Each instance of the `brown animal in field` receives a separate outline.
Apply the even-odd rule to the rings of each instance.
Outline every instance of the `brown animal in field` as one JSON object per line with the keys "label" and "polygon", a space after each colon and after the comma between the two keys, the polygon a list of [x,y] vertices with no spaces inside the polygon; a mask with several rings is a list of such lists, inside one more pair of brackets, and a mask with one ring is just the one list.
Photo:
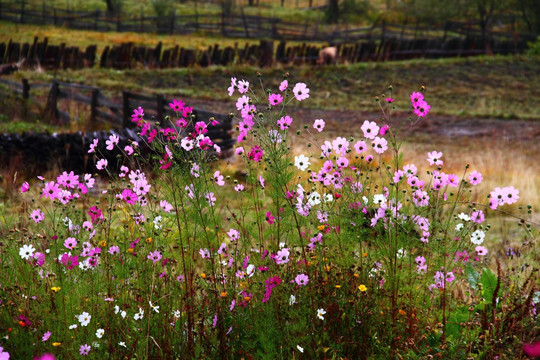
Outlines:
{"label": "brown animal in field", "polygon": [[13,63],[0,65],[0,75],[8,75],[16,71],[20,70],[20,68],[24,65],[25,61],[25,59],[22,59],[22,60],[16,63]]}
{"label": "brown animal in field", "polygon": [[333,64],[335,65],[337,61],[337,54],[338,52],[337,47],[333,46],[329,47],[326,47],[320,50],[319,55],[317,62],[318,65],[328,65]]}

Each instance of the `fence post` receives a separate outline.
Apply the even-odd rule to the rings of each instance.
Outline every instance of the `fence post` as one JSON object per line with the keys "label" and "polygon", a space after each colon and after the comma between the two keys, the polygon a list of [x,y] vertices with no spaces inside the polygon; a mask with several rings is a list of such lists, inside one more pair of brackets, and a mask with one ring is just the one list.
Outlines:
{"label": "fence post", "polygon": [[41,24],[44,25],[45,23],[45,14],[46,8],[45,1],[43,1],[42,4],[42,15]]}
{"label": "fence post", "polygon": [[174,31],[175,23],[175,12],[174,9],[171,13],[170,19],[169,30],[169,35],[172,35]]}
{"label": "fence post", "polygon": [[124,128],[128,128],[132,127],[132,124],[130,120],[130,106],[129,93],[128,91],[124,91],[122,92],[123,98],[123,118],[122,122]]}
{"label": "fence post", "polygon": [[24,25],[24,12],[25,0],[22,0],[21,3],[21,8],[20,19],[20,23],[23,23]]}
{"label": "fence post", "polygon": [[91,95],[91,106],[90,125],[92,129],[94,129],[96,124],[97,118],[98,96],[99,98],[99,89],[93,89]]}
{"label": "fence post", "polygon": [[58,110],[57,105],[59,89],[59,85],[57,80],[53,80],[51,84],[44,112],[50,123],[56,123],[58,119]]}
{"label": "fence post", "polygon": [[28,114],[28,105],[29,97],[30,87],[29,83],[27,79],[22,79],[22,84],[23,110],[23,118],[26,118]]}
{"label": "fence post", "polygon": [[157,113],[156,121],[162,123],[164,118],[164,106],[165,102],[164,100],[164,96],[160,94],[159,93],[156,97]]}

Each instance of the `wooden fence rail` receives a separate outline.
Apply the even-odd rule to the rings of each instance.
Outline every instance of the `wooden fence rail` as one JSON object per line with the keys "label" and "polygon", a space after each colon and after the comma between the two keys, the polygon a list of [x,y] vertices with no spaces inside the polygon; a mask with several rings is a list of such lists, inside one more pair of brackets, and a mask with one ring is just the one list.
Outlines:
{"label": "wooden fence rail", "polygon": [[[90,107],[90,116],[87,123],[89,129],[97,129],[98,122],[111,125],[115,127],[131,128],[135,126],[131,120],[131,115],[136,107],[140,106],[144,108],[146,118],[164,125],[165,116],[175,117],[168,104],[173,100],[165,98],[162,94],[150,95],[137,94],[127,91],[122,91],[122,102],[118,103],[105,97],[99,88],[80,84],[60,82],[54,79],[50,84],[37,83],[31,84],[24,78],[20,83],[0,78],[0,84],[8,91],[22,100],[23,114],[27,114],[29,105],[28,101],[31,96],[31,89],[48,87],[47,101],[42,113],[46,119],[52,123],[69,123],[71,119],[70,114],[59,107],[60,100],[65,100]],[[207,135],[224,151],[230,150],[234,144],[232,118],[227,115],[215,113],[200,109],[193,109],[192,114],[194,121],[208,121],[211,117],[218,121],[219,125],[209,128]],[[192,127],[185,130],[191,133]],[[4,90],[0,94],[5,94]]]}
{"label": "wooden fence rail", "polygon": [[[101,11],[78,11],[55,8],[46,5],[45,0],[41,9],[30,9],[25,0],[9,1],[0,1],[0,20],[22,23],[63,26],[76,29],[103,31],[136,32],[145,32],[167,34],[190,34],[197,31],[228,37],[298,41],[341,42],[353,42],[365,39],[376,39],[382,32],[387,37],[398,36],[433,38],[441,38],[438,33],[483,36],[483,40],[501,37],[512,38],[516,34],[488,29],[488,34],[481,33],[479,22],[449,22],[439,29],[418,26],[378,23],[373,26],[349,29],[345,26],[338,27],[320,24],[320,21],[307,22],[303,24],[283,21],[279,18],[249,15],[242,12],[226,16],[222,14],[207,14],[183,15],[172,13],[164,17],[146,16],[142,13],[137,17],[119,13],[112,14]],[[525,37],[529,41],[535,37],[527,34],[518,34],[519,39]],[[506,22],[514,28],[515,18]]]}

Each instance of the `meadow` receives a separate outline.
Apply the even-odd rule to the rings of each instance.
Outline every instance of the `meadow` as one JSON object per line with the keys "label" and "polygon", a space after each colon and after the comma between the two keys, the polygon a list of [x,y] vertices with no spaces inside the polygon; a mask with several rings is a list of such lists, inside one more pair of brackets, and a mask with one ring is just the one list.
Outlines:
{"label": "meadow", "polygon": [[[377,63],[315,67],[282,65],[268,70],[241,66],[160,70],[120,70],[98,69],[16,72],[10,79],[28,78],[35,82],[70,81],[107,88],[111,97],[122,89],[171,95],[178,99],[169,104],[175,115],[159,126],[145,116],[143,108],[133,108],[132,122],[141,139],[125,142],[112,135],[105,141],[95,141],[86,147],[90,166],[87,173],[76,174],[67,169],[53,169],[30,179],[3,168],[0,221],[0,359],[364,359],[525,359],[539,344],[538,238],[540,231],[540,166],[538,162],[539,64],[537,56],[520,55]],[[209,137],[216,120],[193,118],[190,106],[233,114],[237,126],[235,156],[219,160],[220,150]],[[2,131],[25,131],[39,125],[41,119],[9,119],[10,112],[17,113],[17,101],[3,99]],[[65,127],[41,125],[47,131],[71,131],[81,126],[76,122]],[[61,41],[61,29],[44,29],[53,41]],[[83,36],[82,41],[97,41],[92,32],[72,32]],[[18,36],[32,38],[32,28],[24,26]],[[136,41],[154,43],[155,35],[144,36]],[[116,154],[116,161],[105,162],[104,154]],[[189,40],[160,37],[164,42]],[[102,44],[118,35],[108,34]]]}

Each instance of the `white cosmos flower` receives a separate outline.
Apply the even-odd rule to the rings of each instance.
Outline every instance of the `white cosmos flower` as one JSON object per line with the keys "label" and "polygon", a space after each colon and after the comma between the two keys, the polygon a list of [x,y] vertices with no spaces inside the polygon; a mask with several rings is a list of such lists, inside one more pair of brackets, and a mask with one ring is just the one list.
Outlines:
{"label": "white cosmos flower", "polygon": [[311,192],[307,199],[308,203],[312,206],[315,206],[321,203],[321,198],[320,194],[315,191]]}
{"label": "white cosmos flower", "polygon": [[255,271],[255,266],[253,264],[249,264],[247,268],[246,269],[246,274],[249,276],[247,277],[252,277],[254,275]]}
{"label": "white cosmos flower", "polygon": [[139,312],[135,314],[134,315],[134,320],[138,320],[143,319],[144,314],[144,310],[141,308],[139,308]]}
{"label": "white cosmos flower", "polygon": [[101,329],[101,328],[96,331],[96,335],[98,338],[102,338],[102,335],[103,337],[105,331],[103,330],[105,329]]}
{"label": "white cosmos flower", "polygon": [[309,165],[311,165],[309,161],[309,158],[305,156],[303,154],[299,156],[295,156],[295,165],[299,170],[304,171],[308,168]]}
{"label": "white cosmos flower", "polygon": [[331,194],[324,194],[323,197],[324,202],[332,202],[333,200],[333,195]]}
{"label": "white cosmos flower", "polygon": [[293,295],[291,295],[289,301],[289,305],[291,305],[291,306],[295,304],[296,302],[296,297]]}
{"label": "white cosmos flower", "polygon": [[326,312],[323,308],[317,310],[317,317],[322,320],[324,320],[324,316],[326,313]]}
{"label": "white cosmos flower", "polygon": [[304,348],[300,347],[302,346],[297,345],[297,349],[302,353],[304,352]]}
{"label": "white cosmos flower", "polygon": [[83,313],[77,316],[78,320],[80,323],[80,325],[86,327],[89,323],[91,319],[91,315],[88,313],[87,312],[83,312]]}
{"label": "white cosmos flower", "polygon": [[26,260],[30,259],[33,255],[35,251],[35,247],[34,249],[33,245],[22,245],[24,246],[20,248],[19,253],[22,259]]}
{"label": "white cosmos flower", "polygon": [[122,318],[125,318],[127,314],[126,311],[121,311],[120,314]]}
{"label": "white cosmos flower", "polygon": [[455,228],[456,231],[459,231],[463,229],[464,225],[463,223],[458,223]]}
{"label": "white cosmos flower", "polygon": [[386,199],[384,195],[382,194],[376,194],[375,196],[374,194],[373,200],[374,204],[382,204],[386,202]]}
{"label": "white cosmos flower", "polygon": [[484,232],[481,230],[475,230],[471,235],[471,242],[474,244],[479,245],[483,243],[485,236],[485,232]]}
{"label": "white cosmos flower", "polygon": [[159,313],[159,306],[153,305],[151,301],[149,301],[149,304],[153,311],[156,311],[154,312]]}
{"label": "white cosmos flower", "polygon": [[77,328],[77,325],[75,324],[73,324],[69,326],[69,329],[72,330]]}
{"label": "white cosmos flower", "polygon": [[471,220],[470,216],[462,212],[458,216],[458,218],[466,222],[467,222]]}

